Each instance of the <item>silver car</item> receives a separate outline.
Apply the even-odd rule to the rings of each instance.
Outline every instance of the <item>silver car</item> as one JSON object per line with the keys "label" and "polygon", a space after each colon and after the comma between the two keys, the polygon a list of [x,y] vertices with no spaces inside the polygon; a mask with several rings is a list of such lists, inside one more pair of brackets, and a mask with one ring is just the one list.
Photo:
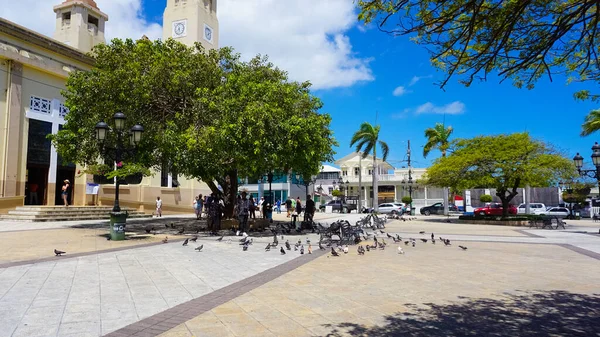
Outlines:
{"label": "silver car", "polygon": [[403,212],[403,205],[398,203],[383,203],[378,206],[378,212],[382,214],[402,214]]}

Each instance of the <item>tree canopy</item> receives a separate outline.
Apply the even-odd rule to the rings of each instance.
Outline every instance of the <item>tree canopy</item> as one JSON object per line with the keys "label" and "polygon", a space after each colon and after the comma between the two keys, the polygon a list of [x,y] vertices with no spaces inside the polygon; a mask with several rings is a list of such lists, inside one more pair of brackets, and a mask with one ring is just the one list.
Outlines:
{"label": "tree canopy", "polygon": [[425,137],[428,139],[423,149],[423,156],[426,157],[433,149],[437,149],[441,152],[443,157],[445,156],[450,146],[450,142],[449,138],[453,132],[452,126],[445,127],[444,123],[437,123],[433,128],[429,128],[425,130]]}
{"label": "tree canopy", "polygon": [[[440,84],[443,88],[451,77],[456,75],[464,85],[469,85],[476,79],[485,80],[490,73],[496,73],[504,79],[511,79],[516,86],[532,88],[539,78],[546,75],[551,79],[554,74],[560,73],[570,75],[576,80],[600,82],[600,77],[597,45],[600,35],[598,28],[600,17],[600,5],[597,1],[587,0],[512,1],[456,0],[441,1],[433,0],[360,0],[358,4],[361,10],[358,18],[367,23],[375,21],[381,29],[393,34],[408,34],[417,43],[426,46],[430,52],[433,65],[446,72],[447,76]],[[600,98],[597,94],[591,95],[588,90],[578,93],[579,98]]]}
{"label": "tree canopy", "polygon": [[553,185],[560,180],[571,179],[576,176],[575,168],[572,162],[555,151],[547,144],[542,141],[531,138],[528,133],[514,133],[514,134],[491,136],[481,136],[470,139],[460,139],[456,141],[454,151],[446,157],[438,158],[428,170],[425,183],[434,186],[447,186],[459,190],[474,188],[496,188],[496,194],[502,201],[504,208],[504,216],[507,215],[509,202],[518,194],[518,189],[527,185],[541,187]]}
{"label": "tree canopy", "polygon": [[[127,129],[138,123],[146,130],[136,153],[127,160],[119,170],[131,175],[133,168],[163,169],[166,165],[180,174],[205,181],[214,193],[227,195],[226,203],[230,210],[236,193],[238,176],[256,178],[271,172],[288,172],[292,170],[307,175],[318,174],[322,162],[333,161],[333,147],[337,144],[329,127],[331,119],[328,114],[320,113],[322,102],[310,93],[310,84],[290,81],[286,72],[277,68],[260,55],[245,63],[229,48],[205,51],[200,44],[188,47],[171,39],[163,42],[144,39],[136,41],[115,39],[110,44],[97,46],[91,53],[97,61],[95,68],[87,72],[76,72],[69,77],[64,95],[69,112],[63,130],[51,137],[59,154],[69,161],[87,165],[103,164],[98,159],[112,165],[111,158],[102,158],[95,136],[94,127],[100,120],[111,124],[114,113],[123,112],[127,117]],[[115,138],[107,139],[106,146],[114,146]]]}

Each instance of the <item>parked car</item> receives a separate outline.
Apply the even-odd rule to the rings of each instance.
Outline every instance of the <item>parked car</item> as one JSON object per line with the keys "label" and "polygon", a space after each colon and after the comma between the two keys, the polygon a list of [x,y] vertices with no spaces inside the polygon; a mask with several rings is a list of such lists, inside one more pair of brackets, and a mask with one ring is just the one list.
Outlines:
{"label": "parked car", "polygon": [[555,216],[560,218],[564,218],[568,216],[569,216],[570,212],[568,208],[564,207],[549,207],[546,212],[545,214],[551,216]]}
{"label": "parked car", "polygon": [[[420,213],[427,216],[431,214],[438,214],[443,215],[444,213],[444,204],[442,203],[435,203],[435,204],[428,206],[423,207],[420,209]],[[458,208],[457,206],[453,204],[449,204],[447,209],[451,212],[458,212]]]}
{"label": "parked car", "polygon": [[[529,214],[542,215],[546,214],[547,207],[542,203],[530,203],[530,210]],[[523,203],[518,206],[518,214],[526,214],[526,205],[527,204]]]}
{"label": "parked car", "polygon": [[378,206],[378,212],[382,214],[403,214],[404,210],[404,208],[403,204],[399,203],[383,203]]}
{"label": "parked car", "polygon": [[[503,207],[501,203],[491,203],[487,205],[486,206],[475,209],[474,212],[475,215],[502,215],[503,213]],[[513,205],[509,205],[508,214],[517,214],[517,208]]]}
{"label": "parked car", "polygon": [[326,206],[331,206],[333,211],[337,211],[343,213],[348,213],[352,211],[357,209],[357,208],[356,204],[351,204],[345,203],[341,200],[332,200],[327,203],[319,206],[319,211],[323,212],[326,208]]}

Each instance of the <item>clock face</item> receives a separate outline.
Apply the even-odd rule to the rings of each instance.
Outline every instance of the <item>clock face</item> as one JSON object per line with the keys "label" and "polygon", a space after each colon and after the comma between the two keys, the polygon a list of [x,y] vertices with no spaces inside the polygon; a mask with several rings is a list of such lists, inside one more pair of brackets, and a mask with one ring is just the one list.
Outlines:
{"label": "clock face", "polygon": [[173,37],[177,38],[186,36],[187,31],[186,33],[187,20],[179,20],[181,21],[177,21],[173,22]]}
{"label": "clock face", "polygon": [[213,38],[212,33],[213,35],[213,31],[211,27],[205,24],[204,31],[204,39],[211,43],[212,43]]}

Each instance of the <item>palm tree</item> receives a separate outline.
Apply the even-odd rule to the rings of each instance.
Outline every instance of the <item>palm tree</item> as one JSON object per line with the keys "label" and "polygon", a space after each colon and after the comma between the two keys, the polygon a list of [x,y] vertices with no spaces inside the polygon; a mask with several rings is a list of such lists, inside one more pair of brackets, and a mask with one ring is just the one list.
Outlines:
{"label": "palm tree", "polygon": [[380,126],[376,125],[374,126],[367,122],[363,122],[360,126],[360,129],[354,133],[350,143],[351,148],[356,144],[356,152],[361,153],[363,159],[367,157],[371,152],[373,157],[373,202],[373,208],[377,210],[378,193],[377,180],[377,145],[381,148],[383,154],[382,159],[384,161],[386,160],[389,152],[389,148],[387,144],[379,139]]}
{"label": "palm tree", "polygon": [[[431,128],[425,130],[425,137],[427,138],[427,142],[423,148],[423,157],[427,157],[427,156],[431,150],[436,149],[440,150],[442,153],[442,157],[446,157],[446,152],[450,146],[450,142],[449,140],[450,136],[454,130],[451,126],[447,127],[442,123],[435,123],[435,126]],[[444,215],[448,215],[448,187],[444,187]]]}
{"label": "palm tree", "polygon": [[591,134],[596,131],[600,130],[600,110],[592,110],[585,118],[585,120],[582,126],[581,136],[587,136]]}

